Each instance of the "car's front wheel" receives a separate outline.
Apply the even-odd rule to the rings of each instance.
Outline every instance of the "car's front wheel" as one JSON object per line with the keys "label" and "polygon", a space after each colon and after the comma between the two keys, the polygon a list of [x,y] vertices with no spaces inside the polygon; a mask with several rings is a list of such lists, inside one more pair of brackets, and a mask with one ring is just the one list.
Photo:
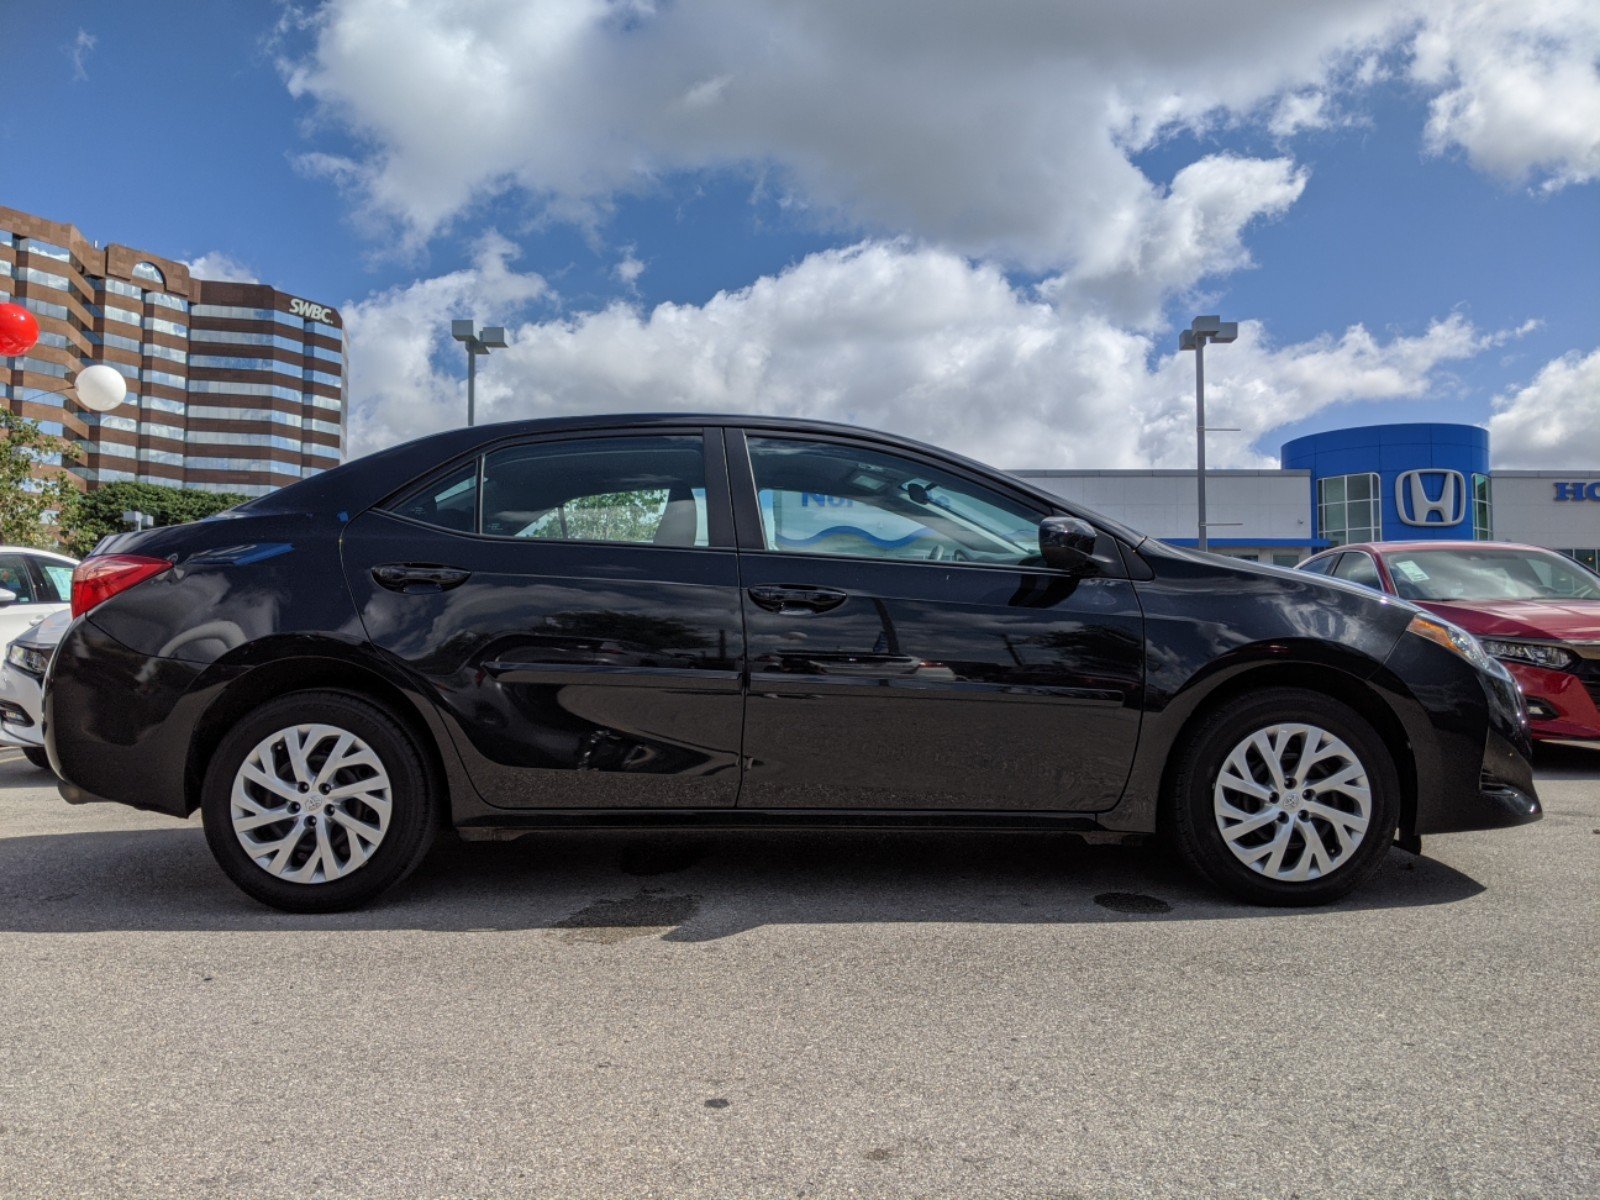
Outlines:
{"label": "car's front wheel", "polygon": [[1284,905],[1328,903],[1350,891],[1374,871],[1392,843],[1400,811],[1398,775],[1388,748],[1370,725],[1350,707],[1321,693],[1276,687],[1240,697],[1208,716],[1185,744],[1174,778],[1173,825],[1177,847],[1190,864],[1216,886],[1249,902]]}
{"label": "car's front wheel", "polygon": [[428,770],[410,736],[386,711],[364,699],[340,692],[320,691],[286,695],[251,712],[222,740],[207,769],[201,803],[207,841],[222,868],[243,891],[268,905],[291,911],[327,912],[356,907],[403,879],[425,856],[437,828],[436,802]]}

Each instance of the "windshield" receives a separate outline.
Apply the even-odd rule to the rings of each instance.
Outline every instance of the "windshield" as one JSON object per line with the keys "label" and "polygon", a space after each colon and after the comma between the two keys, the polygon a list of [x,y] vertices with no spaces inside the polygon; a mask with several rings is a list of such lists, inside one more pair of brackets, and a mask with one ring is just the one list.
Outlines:
{"label": "windshield", "polygon": [[1404,599],[1441,602],[1534,599],[1563,599],[1600,600],[1600,577],[1556,553],[1531,550],[1461,548],[1457,549],[1392,552],[1385,556],[1397,593]]}

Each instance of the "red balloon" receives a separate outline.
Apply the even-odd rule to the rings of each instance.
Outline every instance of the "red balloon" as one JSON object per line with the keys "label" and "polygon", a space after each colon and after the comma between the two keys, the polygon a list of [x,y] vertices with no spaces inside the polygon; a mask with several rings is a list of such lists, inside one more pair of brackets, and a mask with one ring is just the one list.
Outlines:
{"label": "red balloon", "polygon": [[0,304],[0,355],[11,356],[23,355],[33,348],[39,337],[39,327],[35,316],[26,308],[17,304]]}

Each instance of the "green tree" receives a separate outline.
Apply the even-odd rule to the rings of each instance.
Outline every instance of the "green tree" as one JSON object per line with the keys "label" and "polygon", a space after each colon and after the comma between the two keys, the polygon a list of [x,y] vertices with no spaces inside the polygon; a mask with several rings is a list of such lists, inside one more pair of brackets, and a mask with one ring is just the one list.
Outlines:
{"label": "green tree", "polygon": [[102,537],[128,529],[122,518],[123,511],[138,511],[149,515],[158,526],[180,524],[213,515],[244,501],[246,496],[134,482],[118,482],[69,497],[62,514],[62,541],[68,553],[81,557],[88,554]]}
{"label": "green tree", "polygon": [[4,449],[0,453],[0,542],[53,550],[59,541],[56,527],[46,521],[50,513],[62,511],[78,494],[59,469],[42,476],[35,473],[40,464],[59,454],[61,463],[75,461],[80,454],[76,446],[64,438],[45,433],[36,423],[13,413],[0,410],[0,430],[4,430]]}

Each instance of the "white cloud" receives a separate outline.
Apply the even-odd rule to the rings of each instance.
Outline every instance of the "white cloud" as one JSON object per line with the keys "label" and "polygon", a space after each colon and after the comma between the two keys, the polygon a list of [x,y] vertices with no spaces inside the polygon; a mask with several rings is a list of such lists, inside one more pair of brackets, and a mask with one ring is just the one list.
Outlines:
{"label": "white cloud", "polygon": [[204,280],[250,283],[260,283],[258,276],[247,266],[227,253],[220,251],[210,251],[186,262],[192,275]]}
{"label": "white cloud", "polygon": [[1434,93],[1427,130],[1428,146],[1437,152],[1459,147],[1476,167],[1511,180],[1538,179],[1547,190],[1600,177],[1600,6],[1589,0],[1460,0],[1433,10],[1412,44],[1411,78]]}
{"label": "white cloud", "polygon": [[1576,351],[1548,363],[1527,386],[1496,399],[1489,425],[1496,464],[1513,469],[1544,469],[1574,467],[1592,468],[1600,442],[1600,348],[1584,355]]}
{"label": "white cloud", "polygon": [[86,61],[97,45],[97,36],[80,28],[72,41],[66,47],[66,52],[73,65],[73,82],[87,81]]}
{"label": "white cloud", "polygon": [[514,191],[558,217],[596,225],[619,194],[646,190],[670,172],[733,168],[769,177],[815,220],[855,231],[913,237],[1034,271],[1095,275],[1108,240],[1123,278],[1104,280],[1112,297],[1176,293],[1240,262],[1239,234],[1253,219],[1283,210],[1286,180],[1304,179],[1290,162],[1234,160],[1234,199],[1195,226],[1191,253],[1127,252],[1183,227],[1182,180],[1148,179],[1129,157],[1176,128],[1256,121],[1281,136],[1357,118],[1349,106],[1383,74],[1383,56],[1400,57],[1434,106],[1426,137],[1436,150],[1459,145],[1479,167],[1507,176],[1535,174],[1556,183],[1592,177],[1600,167],[1600,11],[1591,0],[1345,0],[1316,4],[1223,0],[1199,14],[1186,0],[1119,6],[1024,0],[1002,6],[920,0],[717,0],[665,5],[646,0],[335,0],[296,26],[282,65],[289,90],[361,140],[355,155],[308,154],[305,164],[358,193],[369,216],[397,222],[413,249],[481,199]]}
{"label": "white cloud", "polygon": [[630,245],[624,248],[623,257],[613,265],[612,272],[615,278],[632,291],[637,291],[637,282],[647,268],[647,264],[636,256],[636,248]]}
{"label": "white cloud", "polygon": [[[334,0],[310,25],[311,49],[284,62],[289,90],[361,137],[364,149],[354,157],[314,156],[307,165],[357,191],[370,215],[396,220],[415,246],[483,198],[515,190],[564,217],[598,221],[618,194],[647,189],[668,172],[731,167],[767,175],[816,221],[847,229],[902,234],[1043,273],[1065,270],[1094,296],[1137,309],[1246,261],[1238,236],[1252,220],[1283,211],[1305,184],[1292,162],[1216,155],[1166,181],[1147,178],[1128,157],[1177,123],[1204,127],[1218,113],[1249,113],[1286,90],[1302,89],[1396,28],[1391,6],[1378,0],[1311,6],[1237,2],[1195,21],[1192,7],[1171,0],[1138,13],[1038,0],[1007,6],[721,0],[684,6],[569,0],[487,2],[468,8],[441,0]],[[1176,234],[1182,245],[1170,252],[1158,244]]]}
{"label": "white cloud", "polygon": [[[647,311],[623,304],[563,319],[530,320],[511,328],[511,346],[488,359],[479,374],[481,419],[498,420],[608,411],[750,411],[842,421],[920,437],[1005,466],[1187,466],[1193,455],[1192,358],[1116,325],[1088,306],[1059,306],[1012,286],[998,269],[946,251],[903,243],[867,242],[812,255],[786,270],[698,305],[663,304]],[[1244,433],[1212,440],[1217,465],[1261,465],[1250,443],[1287,422],[1345,402],[1448,394],[1447,368],[1521,332],[1485,334],[1457,315],[1416,334],[1379,339],[1361,326],[1301,344],[1276,346],[1257,322],[1243,323],[1238,341],[1208,358],[1208,411],[1217,424],[1241,427]],[[459,351],[445,333],[449,316],[498,312],[545,296],[543,280],[511,271],[507,246],[488,243],[476,267],[381,294],[345,308],[351,346],[354,450],[360,452],[462,421]]]}
{"label": "white cloud", "polygon": [[[465,386],[461,376],[461,346],[450,338],[449,321],[467,317],[496,323],[550,293],[543,277],[513,270],[516,248],[493,232],[480,241],[473,266],[376,293],[342,307],[349,355],[349,456],[354,456],[401,441],[465,423]],[[506,414],[515,413],[515,398],[505,397]]]}

